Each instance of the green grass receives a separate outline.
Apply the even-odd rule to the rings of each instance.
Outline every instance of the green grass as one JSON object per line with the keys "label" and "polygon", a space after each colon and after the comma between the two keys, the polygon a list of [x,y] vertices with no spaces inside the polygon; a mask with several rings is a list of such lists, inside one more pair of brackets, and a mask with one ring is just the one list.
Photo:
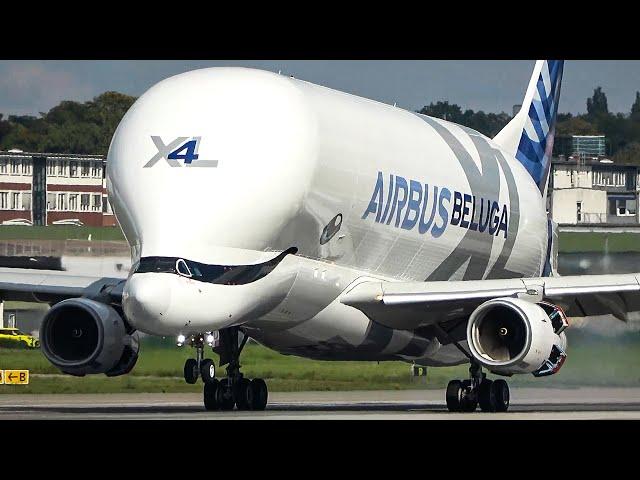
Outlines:
{"label": "green grass", "polygon": [[559,233],[559,253],[587,252],[619,253],[624,252],[640,252],[640,234],[628,233],[594,233],[586,232],[582,233],[566,232]]}
{"label": "green grass", "polygon": [[124,237],[119,227],[100,227],[80,226],[62,225],[40,226],[2,225],[0,228],[0,240],[32,239],[55,240],[60,240],[75,239],[86,240],[91,233],[92,240],[125,241]]}
{"label": "green grass", "polygon": [[[325,362],[280,355],[261,346],[247,345],[241,359],[243,371],[248,377],[261,377],[267,379],[271,391],[417,389],[443,389],[450,379],[467,377],[467,366],[429,368],[427,380],[410,377],[410,364],[398,362]],[[574,331],[569,340],[569,356],[563,369],[555,376],[537,379],[530,375],[513,376],[509,381],[512,386],[546,387],[611,386],[640,387],[640,334],[629,334],[614,338],[591,337]],[[155,392],[199,392],[202,384],[188,385],[180,378],[184,360],[193,355],[193,349],[162,346],[160,341],[144,341],[138,363],[131,374],[111,379],[102,375],[81,377],[32,377],[29,386],[0,386],[0,393],[60,393]],[[0,369],[29,369],[32,374],[60,374],[58,370],[47,362],[39,350],[13,350],[1,349],[0,354]],[[219,369],[218,376],[224,376]]]}

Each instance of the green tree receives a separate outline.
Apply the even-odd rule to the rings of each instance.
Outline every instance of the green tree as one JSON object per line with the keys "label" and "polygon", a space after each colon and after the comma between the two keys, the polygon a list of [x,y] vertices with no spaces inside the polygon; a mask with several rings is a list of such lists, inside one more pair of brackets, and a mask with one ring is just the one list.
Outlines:
{"label": "green tree", "polygon": [[632,120],[636,121],[640,121],[640,92],[637,91],[636,94],[635,101],[632,106],[631,109],[631,116]]}
{"label": "green tree", "polygon": [[458,123],[462,122],[463,115],[461,107],[456,104],[451,104],[447,101],[439,101],[436,103],[431,103],[427,106],[423,107],[418,113],[436,118],[440,118],[451,122]]}
{"label": "green tree", "polygon": [[571,119],[574,116],[570,113],[562,113],[558,112],[557,115],[557,121],[558,123],[566,121]]}
{"label": "green tree", "polygon": [[609,115],[608,104],[606,94],[602,90],[602,89],[599,85],[594,91],[593,97],[587,99],[587,111],[588,115],[592,117],[596,117],[602,115]]}
{"label": "green tree", "polygon": [[108,91],[94,98],[92,102],[88,102],[88,114],[90,119],[99,129],[97,133],[97,139],[98,143],[97,147],[99,151],[107,151],[114,132],[122,118],[136,100],[136,98],[113,91]]}
{"label": "green tree", "polygon": [[637,141],[629,143],[623,148],[618,151],[613,157],[614,163],[623,163],[640,165],[640,142]]}
{"label": "green tree", "polygon": [[2,143],[2,139],[8,134],[9,134],[12,128],[10,123],[9,121],[4,119],[4,115],[0,113],[0,144]]}
{"label": "green tree", "polygon": [[423,107],[418,113],[464,125],[490,137],[494,136],[510,121],[511,117],[505,113],[486,113],[482,111],[475,112],[469,108],[463,112],[461,107],[456,104],[451,104],[447,101],[439,101],[436,103],[431,103],[427,106]]}
{"label": "green tree", "polygon": [[568,136],[575,135],[597,135],[599,132],[596,126],[595,126],[586,119],[580,116],[575,117],[571,117],[561,122],[559,118],[556,127],[556,135],[564,135]]}
{"label": "green tree", "polygon": [[0,149],[18,148],[24,150],[57,153],[106,154],[112,137],[121,119],[136,99],[116,92],[106,92],[87,102],[63,101],[46,113],[41,113],[40,118],[32,116],[9,116],[8,121],[4,121],[0,117]]}

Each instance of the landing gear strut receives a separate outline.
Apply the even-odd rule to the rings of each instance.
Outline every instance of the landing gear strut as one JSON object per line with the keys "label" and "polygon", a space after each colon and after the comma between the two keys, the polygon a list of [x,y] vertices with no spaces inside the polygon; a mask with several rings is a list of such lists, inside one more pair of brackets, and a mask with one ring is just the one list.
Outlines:
{"label": "landing gear strut", "polygon": [[238,341],[240,332],[238,327],[231,327],[220,332],[220,346],[217,350],[220,355],[220,366],[227,364],[227,377],[213,383],[205,383],[203,396],[205,408],[209,410],[233,410],[234,406],[239,410],[265,410],[268,398],[268,390],[265,381],[261,379],[248,380],[240,371],[239,357],[248,339],[246,335],[242,334],[242,340]]}
{"label": "landing gear strut", "polygon": [[472,360],[469,370],[470,376],[470,380],[453,380],[449,382],[446,392],[446,400],[447,406],[450,412],[474,412],[479,404],[482,412],[507,412],[509,405],[509,388],[507,382],[501,379],[494,381],[487,378],[480,365]]}
{"label": "landing gear strut", "polygon": [[[204,359],[204,348],[205,340],[212,340],[211,333],[192,335],[187,342],[196,349],[196,359],[191,358],[186,360],[184,367],[184,378],[187,384],[195,384],[200,376],[204,384],[210,384],[216,382],[215,375],[215,365],[211,359]],[[178,346],[180,346],[188,340],[182,336],[178,340]]]}

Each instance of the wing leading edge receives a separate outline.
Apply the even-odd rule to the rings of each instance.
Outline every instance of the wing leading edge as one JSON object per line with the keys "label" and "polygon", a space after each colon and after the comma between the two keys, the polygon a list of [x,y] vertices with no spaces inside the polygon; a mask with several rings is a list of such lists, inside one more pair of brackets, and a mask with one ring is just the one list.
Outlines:
{"label": "wing leading edge", "polygon": [[85,297],[99,300],[109,303],[120,304],[125,277],[119,278],[111,277],[81,276],[62,271],[52,271],[9,268],[0,268],[0,300],[7,301],[26,301],[31,302],[54,303],[68,298]]}
{"label": "wing leading edge", "polygon": [[373,320],[389,327],[409,330],[442,322],[464,318],[485,301],[502,297],[516,297],[537,301],[548,300],[562,307],[569,317],[586,317],[604,315],[612,315],[623,321],[628,321],[630,312],[640,312],[640,273],[619,275],[594,275],[465,281],[425,282],[361,282],[342,295],[341,302],[360,310]]}

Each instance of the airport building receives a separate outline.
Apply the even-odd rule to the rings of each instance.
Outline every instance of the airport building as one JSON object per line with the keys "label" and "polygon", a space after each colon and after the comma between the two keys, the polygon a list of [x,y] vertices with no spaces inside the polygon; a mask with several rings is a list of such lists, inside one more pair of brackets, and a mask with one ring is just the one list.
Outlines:
{"label": "airport building", "polygon": [[107,200],[105,170],[106,160],[104,156],[94,155],[28,153],[17,150],[0,151],[0,224],[46,225],[69,224],[95,226],[116,226],[116,221]]}
{"label": "airport building", "polygon": [[604,135],[592,136],[579,136],[575,135],[571,137],[572,139],[572,152],[583,156],[600,157],[606,155],[606,141]]}
{"label": "airport building", "polygon": [[559,135],[555,137],[553,152],[554,156],[582,160],[582,161],[599,160],[605,157],[607,153],[607,144],[605,135]]}
{"label": "airport building", "polygon": [[564,227],[629,227],[640,226],[638,207],[638,199],[640,180],[640,165],[615,163],[606,158],[606,138],[603,134],[589,136],[560,136],[556,138],[549,185],[548,208],[555,222]]}
{"label": "airport building", "polygon": [[608,160],[585,161],[577,159],[553,159],[549,190],[549,209],[555,222],[561,225],[635,226],[639,225],[638,204],[639,167],[635,165],[615,164]]}

